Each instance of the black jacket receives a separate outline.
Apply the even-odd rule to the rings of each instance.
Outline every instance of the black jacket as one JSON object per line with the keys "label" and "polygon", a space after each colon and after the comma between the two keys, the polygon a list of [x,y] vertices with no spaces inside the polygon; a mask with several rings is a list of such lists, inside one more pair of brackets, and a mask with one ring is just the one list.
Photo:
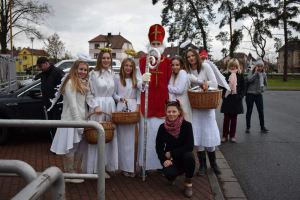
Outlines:
{"label": "black jacket", "polygon": [[[243,73],[239,74],[238,72],[237,75],[237,94],[231,95],[233,94],[229,94],[226,99],[225,96],[225,94],[227,90],[224,87],[223,89],[222,98],[223,100],[221,108],[221,113],[228,114],[240,114],[244,113],[243,105],[242,100],[244,98],[245,94],[246,87]],[[229,75],[230,76],[231,75],[230,71],[228,74],[223,74],[225,77],[228,84]]]}
{"label": "black jacket", "polygon": [[[41,79],[41,86],[42,92],[43,102],[47,109],[51,106],[50,98],[51,99],[53,99],[55,96],[56,90],[57,92],[56,87],[60,84],[63,77],[65,73],[60,69],[56,67],[52,64],[50,64],[50,67],[46,70],[43,72],[39,74],[39,76]],[[63,99],[62,95],[57,102],[61,102]]]}
{"label": "black jacket", "polygon": [[173,160],[174,161],[178,161],[183,154],[187,152],[191,152],[193,151],[194,143],[193,131],[191,123],[186,121],[187,120],[183,120],[178,138],[176,138],[167,132],[166,127],[165,129],[164,124],[161,124],[158,130],[157,136],[156,139],[156,151],[158,155],[158,157],[162,165],[167,159],[165,155],[166,153],[170,151],[171,156]]}

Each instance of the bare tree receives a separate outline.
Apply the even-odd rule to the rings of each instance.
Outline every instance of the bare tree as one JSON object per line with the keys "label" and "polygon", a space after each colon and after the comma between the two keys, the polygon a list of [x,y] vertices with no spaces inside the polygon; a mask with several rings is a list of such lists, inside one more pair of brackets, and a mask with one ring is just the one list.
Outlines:
{"label": "bare tree", "polygon": [[[14,33],[12,37],[14,37],[21,33],[25,33],[27,36],[32,35],[41,40],[42,35],[37,29],[37,25],[41,25],[45,23],[45,19],[53,14],[52,6],[46,3],[39,3],[38,1],[30,0],[12,0],[12,12],[11,16],[13,21],[11,22]],[[10,28],[10,0],[0,0],[1,4],[0,5],[0,21],[1,25],[0,30],[0,34],[1,48],[3,53],[6,53],[7,48],[7,44],[10,40],[9,34]]]}

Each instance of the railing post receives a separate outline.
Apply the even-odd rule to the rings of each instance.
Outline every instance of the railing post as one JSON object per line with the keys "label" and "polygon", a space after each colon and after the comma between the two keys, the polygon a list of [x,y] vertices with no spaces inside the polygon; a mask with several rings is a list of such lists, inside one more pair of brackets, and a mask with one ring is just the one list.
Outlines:
{"label": "railing post", "polygon": [[98,138],[98,149],[97,147],[98,155],[98,167],[98,176],[97,193],[97,199],[100,200],[104,200],[105,198],[105,134],[101,134],[101,129],[99,129],[97,130]]}

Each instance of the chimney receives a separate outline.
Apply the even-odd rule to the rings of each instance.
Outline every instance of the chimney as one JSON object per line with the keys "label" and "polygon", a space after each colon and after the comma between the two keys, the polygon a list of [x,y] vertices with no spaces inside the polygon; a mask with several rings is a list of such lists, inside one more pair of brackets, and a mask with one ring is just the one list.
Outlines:
{"label": "chimney", "polygon": [[108,33],[108,37],[111,37],[111,33]]}

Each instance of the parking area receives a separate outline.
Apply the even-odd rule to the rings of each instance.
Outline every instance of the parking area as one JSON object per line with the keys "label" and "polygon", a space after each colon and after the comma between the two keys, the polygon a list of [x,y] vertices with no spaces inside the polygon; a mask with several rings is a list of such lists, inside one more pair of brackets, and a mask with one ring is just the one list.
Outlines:
{"label": "parking area", "polygon": [[[110,174],[112,178],[106,180],[105,191],[106,199],[186,199],[183,193],[184,187],[184,176],[181,176],[176,179],[176,186],[169,186],[166,179],[155,171],[151,169],[144,183],[140,177],[130,178],[124,177],[120,171],[117,171]],[[31,165],[37,172],[41,172],[52,166],[58,167],[62,170],[63,166],[62,162],[63,156],[56,155],[49,151],[51,144],[50,134],[45,133],[35,133],[23,134],[13,134],[4,145],[0,146],[0,159],[10,159],[21,160]],[[97,199],[97,180],[87,180],[82,184],[74,184],[70,183],[66,184],[66,191],[67,199],[74,200],[76,199],[80,200]],[[26,183],[21,178],[13,177],[0,177],[0,199],[3,200],[10,199],[23,189]],[[194,194],[191,199],[214,199],[208,179],[206,175],[199,177],[194,176],[193,183],[193,190]],[[50,189],[48,189],[41,199],[51,199]],[[197,169],[199,165],[197,158]]]}

